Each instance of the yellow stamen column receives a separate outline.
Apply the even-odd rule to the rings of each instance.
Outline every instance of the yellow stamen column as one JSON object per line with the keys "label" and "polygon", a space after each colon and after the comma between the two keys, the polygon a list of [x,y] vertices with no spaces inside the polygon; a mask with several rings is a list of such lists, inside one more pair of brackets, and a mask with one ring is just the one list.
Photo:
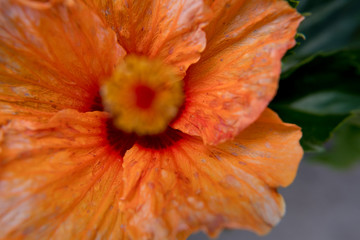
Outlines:
{"label": "yellow stamen column", "polygon": [[129,133],[133,132],[139,135],[152,135],[160,133],[164,131],[172,119],[177,115],[178,111],[184,100],[183,85],[182,80],[171,67],[164,64],[160,61],[138,56],[130,55],[116,68],[111,77],[103,83],[101,90],[101,95],[105,110],[109,112],[113,117],[114,125],[119,129]]}

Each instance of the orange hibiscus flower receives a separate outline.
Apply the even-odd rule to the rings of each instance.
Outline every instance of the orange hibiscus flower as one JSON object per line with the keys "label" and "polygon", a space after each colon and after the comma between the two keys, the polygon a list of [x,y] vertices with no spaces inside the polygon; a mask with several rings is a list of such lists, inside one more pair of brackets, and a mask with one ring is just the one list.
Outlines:
{"label": "orange hibiscus flower", "polygon": [[296,29],[302,17],[283,0],[137,0],[1,0],[0,8],[0,239],[184,239],[194,231],[202,230],[214,237],[224,228],[241,228],[264,234],[277,224],[285,211],[283,199],[277,192],[277,187],[290,185],[294,178],[303,151],[298,143],[301,133],[297,126],[284,123],[266,107],[276,92],[281,65],[281,58],[287,50],[293,46]]}

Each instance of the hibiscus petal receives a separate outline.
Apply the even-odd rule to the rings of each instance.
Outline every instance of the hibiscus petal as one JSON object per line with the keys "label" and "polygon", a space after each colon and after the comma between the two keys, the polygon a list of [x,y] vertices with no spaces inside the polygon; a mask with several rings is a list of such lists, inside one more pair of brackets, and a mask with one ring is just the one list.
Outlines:
{"label": "hibiscus petal", "polygon": [[124,234],[122,214],[117,204],[122,185],[122,159],[117,153],[111,150],[104,135],[106,126],[107,114],[99,112],[81,114],[74,110],[63,110],[56,115],[47,122],[42,121],[14,120],[0,129],[0,160],[0,239],[125,239]]}
{"label": "hibiscus petal", "polygon": [[52,113],[62,109],[71,108],[83,111],[89,110],[94,100],[101,79],[110,75],[115,64],[124,56],[125,52],[117,43],[115,33],[103,23],[101,19],[84,4],[77,1],[71,1],[37,2],[29,0],[2,0],[0,4],[0,104],[1,118],[12,118],[18,116],[23,117],[27,115]]}
{"label": "hibiscus petal", "polygon": [[139,1],[129,0],[125,1],[91,0],[83,0],[91,6],[98,8],[99,14],[103,16],[116,32],[118,37],[119,43],[131,54],[145,55],[151,58],[159,58],[176,67],[180,74],[184,74],[190,64],[197,62],[200,57],[200,53],[204,50],[206,43],[206,38],[203,29],[210,17],[210,12],[202,0],[143,0]]}
{"label": "hibiscus petal", "polygon": [[292,182],[295,176],[298,165],[303,152],[299,144],[301,133],[297,126],[290,124],[285,124],[270,110],[266,110],[257,121],[250,126],[232,141],[224,143],[218,146],[205,146],[200,138],[186,135],[179,132],[172,132],[182,138],[171,142],[172,146],[164,149],[150,149],[143,145],[138,144],[128,151],[124,158],[124,183],[123,202],[126,212],[125,216],[127,233],[134,239],[184,239],[191,233],[198,230],[204,230],[212,236],[216,236],[222,228],[241,228],[251,230],[261,234],[268,232],[272,226],[276,225],[284,214],[285,206],[282,197],[276,192],[276,187],[286,186]]}
{"label": "hibiscus petal", "polygon": [[223,1],[215,1],[211,6],[215,13],[215,17],[209,24],[206,30],[208,42],[199,62],[191,66],[186,74],[186,102],[182,115],[174,122],[173,127],[191,135],[201,136],[206,144],[216,144],[232,138],[254,121],[266,107],[276,92],[281,66],[280,60],[286,51],[295,44],[294,36],[302,17],[283,0],[261,0],[245,1],[241,0]]}

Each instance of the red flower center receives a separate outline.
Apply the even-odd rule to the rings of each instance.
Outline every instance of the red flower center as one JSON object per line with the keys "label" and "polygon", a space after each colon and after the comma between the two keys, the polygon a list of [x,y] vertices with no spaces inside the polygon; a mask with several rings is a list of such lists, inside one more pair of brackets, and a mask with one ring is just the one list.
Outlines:
{"label": "red flower center", "polygon": [[140,136],[160,134],[166,130],[169,124],[176,116],[184,100],[183,83],[181,77],[177,75],[175,70],[170,66],[165,65],[162,61],[138,56],[130,55],[125,58],[123,62],[118,65],[114,71],[111,77],[104,82],[101,87],[101,97],[105,110],[111,114],[114,124],[118,129],[128,133],[135,133]]}
{"label": "red flower center", "polygon": [[142,109],[147,109],[151,107],[156,95],[156,92],[151,88],[145,85],[137,85],[134,90],[135,94],[135,99],[136,97],[135,103],[136,101],[136,106]]}

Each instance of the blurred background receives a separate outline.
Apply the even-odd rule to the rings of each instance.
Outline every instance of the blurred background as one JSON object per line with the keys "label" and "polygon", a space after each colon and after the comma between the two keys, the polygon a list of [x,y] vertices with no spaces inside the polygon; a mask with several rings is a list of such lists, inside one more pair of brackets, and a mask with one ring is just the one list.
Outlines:
{"label": "blurred background", "polygon": [[[278,93],[270,107],[278,113],[285,122],[295,123],[303,128],[303,136],[301,143],[306,153],[304,159],[300,165],[297,178],[291,186],[285,189],[280,189],[287,204],[287,213],[278,226],[268,235],[264,237],[260,237],[250,232],[235,230],[226,230],[219,236],[218,240],[305,240],[360,240],[360,234],[360,54],[360,0],[287,0],[290,4],[306,17],[299,29],[299,33],[297,37],[298,45],[293,49],[289,51],[283,61],[283,70]],[[188,240],[204,240],[209,239],[202,233],[192,235]]]}

